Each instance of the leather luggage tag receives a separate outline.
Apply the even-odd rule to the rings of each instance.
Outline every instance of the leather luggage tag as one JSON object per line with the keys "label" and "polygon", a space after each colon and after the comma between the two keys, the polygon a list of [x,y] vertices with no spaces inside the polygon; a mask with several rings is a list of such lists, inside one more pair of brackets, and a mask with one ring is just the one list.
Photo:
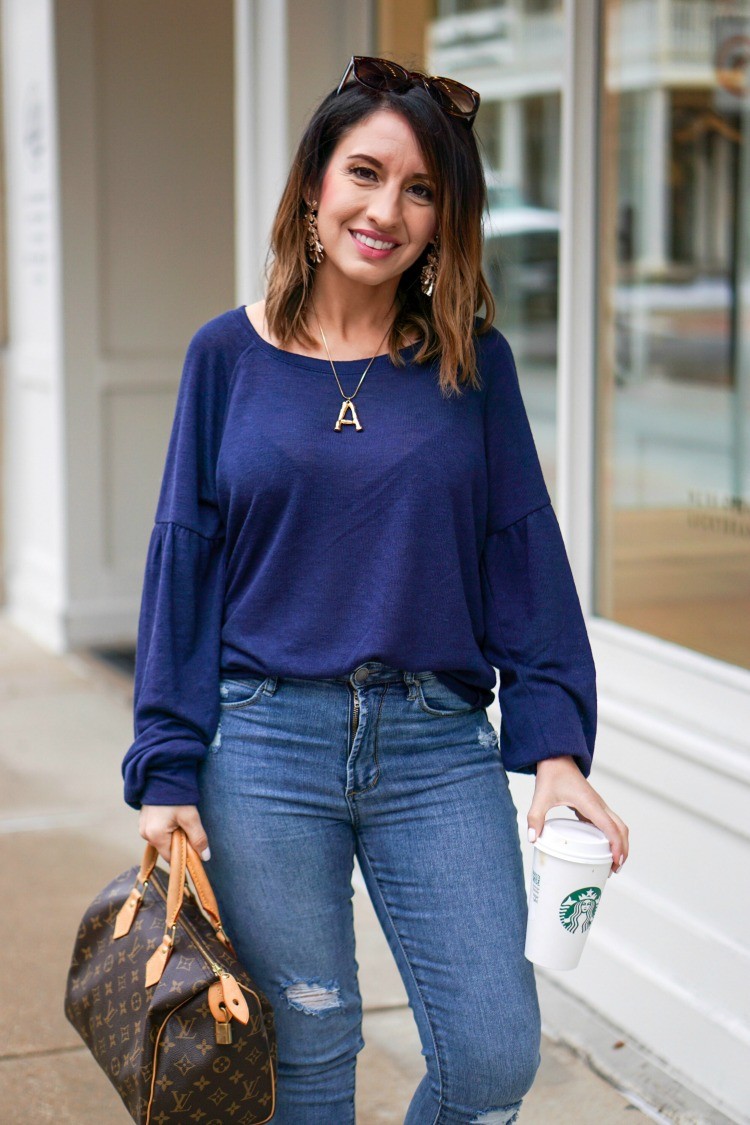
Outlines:
{"label": "leather luggage tag", "polygon": [[223,972],[220,979],[211,984],[208,995],[210,1009],[216,1020],[221,1023],[233,1018],[246,1025],[249,1020],[249,1010],[246,1000],[238,983],[234,977],[227,972]]}
{"label": "leather luggage tag", "polygon": [[236,979],[229,973],[222,973],[221,980],[226,1007],[233,1017],[244,1025],[248,1023],[250,1014],[246,999]]}

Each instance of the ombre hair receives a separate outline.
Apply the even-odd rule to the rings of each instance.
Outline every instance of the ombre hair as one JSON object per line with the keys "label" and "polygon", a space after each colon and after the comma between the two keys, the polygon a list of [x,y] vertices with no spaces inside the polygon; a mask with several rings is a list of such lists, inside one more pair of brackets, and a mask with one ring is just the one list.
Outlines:
{"label": "ombre hair", "polygon": [[[475,133],[465,123],[446,114],[423,88],[416,85],[405,93],[375,92],[352,83],[339,94],[329,93],[313,112],[296,151],[273,224],[266,273],[267,286],[265,313],[270,330],[284,345],[296,339],[312,347],[315,342],[305,326],[316,267],[306,255],[306,199],[317,199],[330,156],[344,135],[381,108],[399,112],[413,130],[432,181],[439,240],[439,262],[432,297],[424,295],[419,280],[431,244],[401,276],[396,295],[398,310],[389,338],[389,355],[395,365],[405,365],[399,350],[408,344],[410,337],[418,336],[420,342],[412,360],[420,364],[439,357],[439,384],[444,394],[458,393],[461,381],[479,387],[474,334],[489,331],[495,316],[495,302],[482,270],[482,219],[488,196]],[[477,326],[475,318],[483,304],[483,322]]]}

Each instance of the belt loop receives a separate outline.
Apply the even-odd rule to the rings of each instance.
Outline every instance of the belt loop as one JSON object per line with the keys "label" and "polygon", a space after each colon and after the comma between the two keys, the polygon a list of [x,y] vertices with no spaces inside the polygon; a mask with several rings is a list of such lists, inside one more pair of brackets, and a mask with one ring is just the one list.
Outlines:
{"label": "belt loop", "polygon": [[274,674],[268,677],[264,686],[263,691],[268,694],[273,695],[276,690],[278,682],[278,676]]}
{"label": "belt loop", "polygon": [[403,670],[403,679],[408,688],[407,699],[409,700],[413,700],[417,697],[416,678],[416,674],[410,671]]}

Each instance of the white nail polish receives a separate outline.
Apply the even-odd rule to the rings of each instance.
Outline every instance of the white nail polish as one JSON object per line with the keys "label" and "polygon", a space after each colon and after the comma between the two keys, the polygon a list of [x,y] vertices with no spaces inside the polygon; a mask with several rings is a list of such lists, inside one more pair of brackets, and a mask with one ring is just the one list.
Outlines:
{"label": "white nail polish", "polygon": [[530,843],[534,843],[536,839],[536,830],[532,827],[528,827],[528,839]]}
{"label": "white nail polish", "polygon": [[211,856],[210,849],[208,846],[201,854],[201,858],[205,861],[210,860]]}

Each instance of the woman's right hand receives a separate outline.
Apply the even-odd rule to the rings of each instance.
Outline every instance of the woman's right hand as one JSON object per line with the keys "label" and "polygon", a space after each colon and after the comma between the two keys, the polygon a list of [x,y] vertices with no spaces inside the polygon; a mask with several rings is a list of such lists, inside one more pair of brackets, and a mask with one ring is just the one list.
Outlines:
{"label": "woman's right hand", "polygon": [[169,864],[171,853],[171,834],[178,826],[184,830],[190,843],[204,861],[210,860],[210,851],[207,838],[196,805],[169,806],[165,805],[144,805],[140,808],[139,833],[141,837],[156,848],[162,858]]}

